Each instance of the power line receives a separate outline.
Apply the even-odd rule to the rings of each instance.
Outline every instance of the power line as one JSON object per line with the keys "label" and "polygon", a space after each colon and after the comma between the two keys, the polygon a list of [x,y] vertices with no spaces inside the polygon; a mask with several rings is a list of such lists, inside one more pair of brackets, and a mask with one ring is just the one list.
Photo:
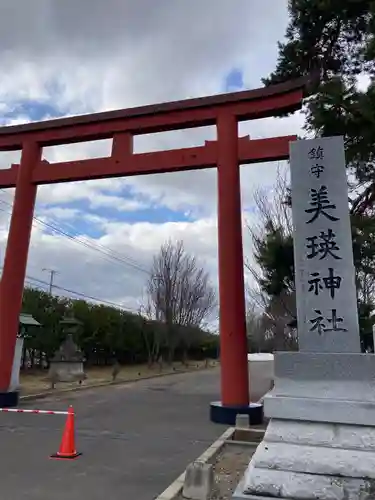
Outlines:
{"label": "power line", "polygon": [[[48,228],[78,244],[85,246],[85,247],[96,251],[111,259],[120,263],[136,269],[139,271],[149,274],[148,271],[137,264],[133,263],[128,257],[117,256],[113,250],[107,248],[102,245],[98,244],[90,243],[80,239],[76,235],[72,235],[58,227],[44,221],[35,216],[34,215],[33,220],[38,224]],[[0,203],[3,203],[9,206],[13,206],[11,204],[3,200],[0,200]],[[33,226],[36,227],[34,223],[33,222]]]}
{"label": "power line", "polygon": [[[35,223],[51,229],[55,232],[67,238],[76,243],[96,251],[106,257],[105,260],[109,259],[117,263],[131,267],[150,276],[150,272],[128,257],[124,257],[120,254],[98,243],[96,244],[90,243],[82,240],[75,235],[72,235],[58,227],[44,221],[35,216],[32,217],[34,221],[32,225],[36,228]],[[32,286],[34,282],[48,286],[49,294],[52,294],[52,288],[59,290],[90,300],[91,300],[125,310],[124,306],[114,302],[102,299],[56,285],[53,282],[54,275],[57,274],[57,271],[45,268],[43,269],[50,272],[50,279],[49,283],[43,280],[28,276],[26,276],[25,282],[28,282]],[[12,204],[1,199],[0,202],[12,208]],[[11,212],[10,212],[0,207],[0,210],[11,216]],[[133,308],[127,308],[131,312],[138,312],[138,310]],[[4,189],[0,189],[4,194],[9,195]]]}
{"label": "power line", "polygon": [[[62,229],[44,221],[40,219],[36,216],[34,216],[33,219],[36,223],[48,228],[78,244],[80,244],[88,248],[96,251],[100,253],[104,256],[111,260],[122,264],[144,273],[150,275],[149,271],[137,263],[132,259],[128,257],[125,257],[118,253],[98,243],[94,244],[94,243],[85,241],[79,238],[75,235],[70,234]],[[4,200],[0,200],[0,202],[12,208],[12,204]],[[4,189],[0,189],[4,194],[9,195]],[[11,215],[11,211],[10,213],[3,209],[0,209],[1,210]],[[34,228],[35,226],[34,222],[33,224]]]}
{"label": "power line", "polygon": [[[137,312],[138,310],[131,308],[126,308],[122,305],[114,302],[99,298],[80,292],[66,288],[54,284],[54,288],[65,292],[70,293],[83,298],[96,301],[105,304],[127,311],[132,312]],[[31,286],[35,286],[34,283],[41,284],[49,288],[50,285],[49,282],[36,278],[27,275],[25,281],[27,283],[31,285]]]}
{"label": "power line", "polygon": [[144,273],[149,274],[149,271],[141,267],[137,264],[131,262],[128,257],[118,257],[113,250],[107,248],[102,245],[98,244],[89,243],[81,239],[76,236],[70,234],[61,229],[56,227],[51,224],[44,221],[34,216],[35,221],[40,224],[69,239],[74,242],[82,245],[88,248],[96,251],[106,256],[111,260],[115,261]]}

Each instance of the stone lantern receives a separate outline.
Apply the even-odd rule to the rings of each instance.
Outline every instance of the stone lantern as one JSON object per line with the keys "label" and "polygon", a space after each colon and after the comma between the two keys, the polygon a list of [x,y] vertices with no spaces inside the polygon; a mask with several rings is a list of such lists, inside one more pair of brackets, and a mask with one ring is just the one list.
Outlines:
{"label": "stone lantern", "polygon": [[65,339],[52,359],[50,365],[49,377],[52,383],[59,382],[71,382],[78,381],[81,383],[86,377],[83,366],[84,357],[81,351],[75,343],[73,339],[73,334],[77,332],[82,323],[74,317],[65,317],[60,323],[67,335]]}
{"label": "stone lantern", "polygon": [[81,321],[74,317],[74,315],[70,313],[67,313],[63,318],[60,322],[59,322],[62,327],[64,333],[74,335],[79,331],[80,327],[82,327],[83,323]]}

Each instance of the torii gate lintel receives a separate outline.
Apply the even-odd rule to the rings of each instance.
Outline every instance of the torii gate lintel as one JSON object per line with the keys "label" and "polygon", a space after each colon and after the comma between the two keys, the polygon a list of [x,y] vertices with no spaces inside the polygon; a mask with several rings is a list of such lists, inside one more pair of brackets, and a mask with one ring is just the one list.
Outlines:
{"label": "torii gate lintel", "polygon": [[[202,146],[163,151],[158,151],[134,154],[125,149],[122,143],[114,142],[118,146],[112,148],[112,154],[108,157],[51,163],[45,159],[40,161],[34,168],[32,174],[32,182],[38,185],[88,180],[104,178],[174,172],[189,170],[212,168],[216,167],[217,159],[217,140],[213,141],[208,141]],[[253,163],[283,160],[287,159],[289,154],[288,147],[289,142],[295,140],[297,136],[292,135],[261,139],[252,139],[248,135],[238,139],[238,161],[240,165]],[[0,170],[0,189],[16,187],[19,164],[12,164],[10,168]]]}

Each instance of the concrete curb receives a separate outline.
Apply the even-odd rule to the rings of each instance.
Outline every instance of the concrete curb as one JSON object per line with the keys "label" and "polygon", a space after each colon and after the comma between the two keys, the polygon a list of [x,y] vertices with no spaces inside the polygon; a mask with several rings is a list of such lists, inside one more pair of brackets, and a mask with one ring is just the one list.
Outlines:
{"label": "concrete curb", "polygon": [[132,379],[115,381],[116,382],[101,382],[96,384],[88,385],[84,385],[62,389],[51,390],[40,393],[20,396],[20,401],[22,402],[33,401],[43,399],[52,396],[58,396],[67,393],[84,391],[85,390],[111,386],[116,385],[125,385],[139,381],[146,380],[168,376],[182,374],[191,373],[208,370],[216,368],[220,364],[216,364],[218,365],[213,366],[197,368],[193,369],[171,371],[171,372],[158,373],[150,375],[144,377],[140,377]]}
{"label": "concrete curb", "polygon": [[[227,441],[230,440],[235,431],[235,427],[230,427],[195,461],[206,463],[218,454]],[[171,485],[158,496],[153,500],[173,500],[181,492],[184,485],[185,475],[184,471]]]}

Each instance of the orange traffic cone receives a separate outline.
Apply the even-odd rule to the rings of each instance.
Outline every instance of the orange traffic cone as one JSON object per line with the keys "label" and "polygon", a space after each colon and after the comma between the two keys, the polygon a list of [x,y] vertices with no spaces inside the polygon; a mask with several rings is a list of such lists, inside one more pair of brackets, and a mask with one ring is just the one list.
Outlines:
{"label": "orange traffic cone", "polygon": [[51,455],[51,458],[64,459],[75,459],[82,454],[76,451],[75,444],[74,416],[74,411],[71,405],[68,410],[68,414],[59,450],[56,454]]}

